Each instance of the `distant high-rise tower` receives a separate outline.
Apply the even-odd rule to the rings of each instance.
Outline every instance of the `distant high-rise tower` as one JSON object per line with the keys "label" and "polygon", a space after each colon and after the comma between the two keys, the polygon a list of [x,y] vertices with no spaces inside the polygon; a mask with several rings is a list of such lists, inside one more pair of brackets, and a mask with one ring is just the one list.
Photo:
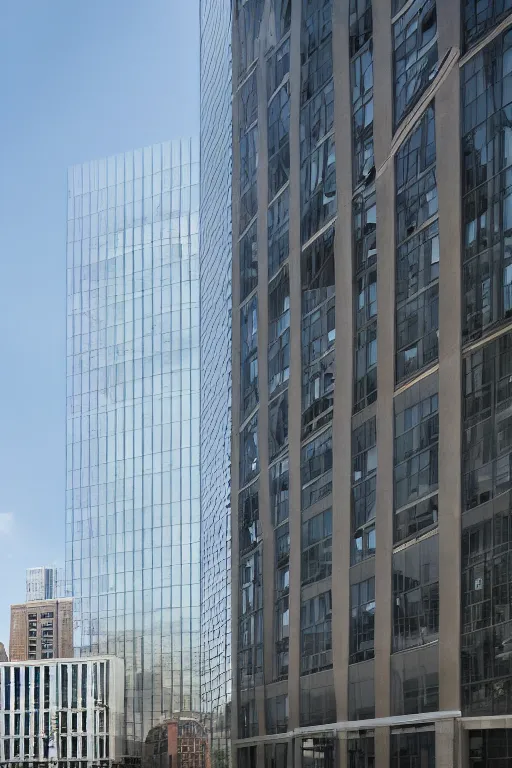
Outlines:
{"label": "distant high-rise tower", "polygon": [[61,658],[70,658],[73,654],[73,616],[71,599],[32,601],[26,603],[11,605],[11,618],[9,652],[11,661],[18,661]]}
{"label": "distant high-rise tower", "polygon": [[61,570],[55,567],[44,567],[27,568],[26,583],[26,602],[55,599],[63,596],[62,582],[63,580],[63,574]]}
{"label": "distant high-rise tower", "polygon": [[139,756],[148,733],[156,724],[182,711],[199,711],[200,555],[199,395],[199,142],[186,138],[73,167],[69,173],[68,201],[67,464],[66,582],[73,587],[76,655],[113,654],[125,659],[127,754]]}

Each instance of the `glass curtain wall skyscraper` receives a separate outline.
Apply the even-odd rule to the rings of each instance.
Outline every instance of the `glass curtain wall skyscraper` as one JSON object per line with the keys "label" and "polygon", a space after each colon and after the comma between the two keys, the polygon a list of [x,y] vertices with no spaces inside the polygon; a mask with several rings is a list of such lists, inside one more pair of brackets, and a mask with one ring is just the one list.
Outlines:
{"label": "glass curtain wall skyscraper", "polygon": [[231,106],[231,0],[200,0],[201,39],[201,204],[200,211],[201,345],[201,538],[202,600],[201,622],[202,662],[201,698],[206,724],[210,731],[212,768],[228,765],[231,722],[231,530],[230,505],[231,378]]}
{"label": "glass curtain wall skyscraper", "polygon": [[67,269],[67,426],[66,577],[74,597],[75,654],[114,654],[126,660],[125,706],[127,754],[137,756],[150,728],[175,713],[200,709],[199,653],[200,649],[199,304],[199,142],[187,139],[169,142],[74,167],[69,171]]}

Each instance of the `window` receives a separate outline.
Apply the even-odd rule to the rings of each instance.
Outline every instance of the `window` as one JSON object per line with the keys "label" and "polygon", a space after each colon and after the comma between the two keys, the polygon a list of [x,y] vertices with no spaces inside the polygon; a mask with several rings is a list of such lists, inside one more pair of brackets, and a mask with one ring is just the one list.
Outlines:
{"label": "window", "polygon": [[239,610],[240,616],[244,616],[262,608],[262,582],[261,559],[261,551],[257,549],[254,553],[240,563],[240,606]]}
{"label": "window", "polygon": [[[256,702],[253,696],[248,697],[248,694],[242,694],[239,709],[239,734],[240,738],[248,738],[258,735],[258,719]],[[238,750],[239,762],[239,766],[247,766],[247,768],[256,768],[256,762],[255,757],[256,751],[256,747],[251,747],[244,750]],[[249,753],[246,758],[241,754],[245,751]],[[254,761],[252,757],[252,750],[254,750]]]}
{"label": "window", "polygon": [[374,674],[374,659],[350,665],[348,669],[348,686],[349,720],[358,720],[371,719],[375,718],[375,697]]}
{"label": "window", "polygon": [[463,360],[463,382],[464,390],[463,433],[464,511],[478,506],[512,489],[512,432],[509,411],[512,395],[510,380],[512,373],[512,334],[508,333],[471,354]]}
{"label": "window", "polygon": [[[351,564],[353,565],[373,555],[374,549],[377,457],[376,434],[376,418],[374,417],[353,431],[352,439],[352,535]],[[373,548],[369,547],[370,542],[369,533],[373,533]]]}
{"label": "window", "polygon": [[262,611],[260,610],[243,618],[239,622],[239,648],[238,661],[239,683],[242,690],[253,688],[263,683],[263,618]]}
{"label": "window", "polygon": [[290,165],[289,131],[290,125],[290,88],[288,80],[279,90],[272,99],[268,108],[268,192],[269,200],[273,199],[277,193],[289,179]]}
{"label": "window", "polygon": [[332,7],[331,0],[303,0],[301,39],[301,63],[302,67],[301,80],[301,105],[305,104],[309,99],[313,97],[332,76]]}
{"label": "window", "polygon": [[289,511],[289,458],[285,457],[272,466],[269,471],[270,491],[270,505],[272,522],[275,527],[288,519]]}
{"label": "window", "polygon": [[[269,286],[268,320],[269,324],[269,358],[273,359],[272,348],[276,341],[290,328],[290,297],[289,274],[288,266],[286,264],[272,281]],[[269,383],[272,387],[274,381],[269,375]],[[289,375],[289,371],[285,376],[283,373],[283,380],[286,381]]]}
{"label": "window", "polygon": [[286,187],[283,191],[272,203],[269,207],[267,220],[268,228],[268,275],[270,280],[276,274],[280,267],[289,256],[289,187]]}
{"label": "window", "polygon": [[438,638],[439,626],[439,593],[438,536],[432,536],[393,555],[393,652],[425,644]]}
{"label": "window", "polygon": [[349,663],[355,663],[374,658],[374,630],[375,608],[375,578],[373,577],[364,581],[351,585],[351,603],[350,642],[350,658]]}
{"label": "window", "polygon": [[509,711],[512,704],[512,677],[509,658],[508,646],[512,632],[512,623],[510,619],[510,607],[512,600],[512,514],[508,507],[508,502],[498,511],[498,502],[492,502],[495,509],[493,516],[489,519],[484,518],[463,530],[462,545],[462,678],[463,712],[464,716],[475,716],[498,715]]}
{"label": "window", "polygon": [[259,472],[258,436],[257,435],[258,424],[257,413],[249,422],[243,430],[241,434],[240,469],[240,484],[245,485],[255,478]]}
{"label": "window", "polygon": [[242,238],[239,244],[240,264],[240,300],[244,301],[251,292],[257,287],[258,277],[258,259],[257,236],[257,223],[255,220]]}
{"label": "window", "polygon": [[334,84],[331,79],[307,104],[301,111],[301,120],[302,128],[300,138],[300,149],[301,163],[305,161],[322,140],[326,138],[331,132],[334,126]]}
{"label": "window", "polygon": [[375,168],[373,130],[373,57],[372,42],[351,62],[352,110],[353,152],[353,183],[355,187],[364,182],[367,186],[375,177]]}
{"label": "window", "polygon": [[282,45],[269,57],[267,64],[267,98],[271,97],[289,72],[290,64],[290,37],[282,43]]}
{"label": "window", "polygon": [[302,389],[303,425],[302,432],[303,438],[332,420],[332,414],[334,390],[334,365],[335,325],[335,297],[334,295],[308,314],[302,316],[302,369],[303,385]]}
{"label": "window", "polygon": [[269,404],[269,460],[272,461],[288,446],[288,389],[283,392]]}
{"label": "window", "polygon": [[257,357],[258,329],[258,312],[257,297],[255,296],[241,308],[241,418],[244,419],[258,403],[258,361]]}
{"label": "window", "polygon": [[364,735],[360,733],[357,737],[349,737],[347,741],[348,751],[348,768],[374,768],[375,762],[375,740],[373,735]]}
{"label": "window", "polygon": [[[311,686],[308,679],[301,679],[300,703],[300,727],[311,726],[336,722],[336,704],[333,684]],[[334,764],[333,740],[327,740],[326,744],[322,738],[315,738],[303,740],[303,757],[313,757],[316,753],[319,760],[325,758],[326,762],[317,762],[317,766],[322,764],[326,768],[331,768]],[[308,765],[304,761],[302,765]]]}
{"label": "window", "polygon": [[[237,763],[240,768],[256,768],[257,764],[257,746],[251,746],[237,749]],[[254,717],[256,718],[256,725],[257,723],[257,716],[255,713]],[[254,710],[255,708],[255,703],[253,702]]]}
{"label": "window", "polygon": [[308,674],[332,667],[332,637],[331,620],[332,612],[331,591],[329,590],[303,603],[301,607],[301,674]]}
{"label": "window", "polygon": [[45,612],[40,614],[40,618],[43,619],[53,619],[54,617],[54,613],[52,612]]}
{"label": "window", "polygon": [[354,408],[356,412],[375,401],[377,396],[377,322],[373,321],[363,329],[357,332],[356,336],[355,351],[355,377]]}
{"label": "window", "polygon": [[407,730],[399,732],[391,732],[391,768],[409,768],[413,765],[421,766],[421,768],[435,768],[436,763],[435,758],[435,734],[434,730],[427,730]]}
{"label": "window", "polygon": [[395,543],[416,536],[423,530],[437,524],[438,516],[437,490],[438,484],[439,399],[438,394],[438,376],[435,374],[414,385],[395,399],[394,498],[395,513],[394,534]]}
{"label": "window", "polygon": [[265,744],[265,768],[280,768],[283,766],[287,766],[288,762],[288,742],[283,743]]}
{"label": "window", "polygon": [[275,614],[275,671],[274,669],[275,680],[282,680],[288,678],[289,660],[289,597],[286,595],[276,601]]}
{"label": "window", "polygon": [[329,495],[332,491],[332,432],[330,428],[302,448],[301,455],[302,510],[305,510],[321,499]]}
{"label": "window", "polygon": [[244,555],[256,547],[261,542],[262,538],[261,524],[259,518],[259,504],[258,481],[247,488],[239,494],[238,510],[239,524],[239,554]]}
{"label": "window", "polygon": [[463,305],[463,336],[466,341],[478,338],[498,323],[511,317],[512,239],[512,189],[508,169],[512,164],[512,129],[509,118],[512,108],[512,95],[509,84],[512,76],[512,35],[509,31],[496,39],[473,58],[462,70],[462,86],[463,118],[462,135],[463,161]]}
{"label": "window", "polygon": [[258,157],[258,128],[255,124],[240,140],[240,234],[242,234],[256,214],[257,210],[257,179]]}
{"label": "window", "polygon": [[463,32],[464,44],[466,49],[470,47],[489,32],[492,28],[500,23],[508,14],[512,12],[512,0],[486,0],[486,3],[481,0],[464,0],[462,5],[463,9]]}
{"label": "window", "polygon": [[301,564],[302,586],[331,576],[332,570],[332,509],[328,509],[311,518],[302,524],[302,560]]}
{"label": "window", "polygon": [[350,55],[353,56],[359,51],[372,36],[372,9],[371,0],[350,0],[349,22],[350,28]]}
{"label": "window", "polygon": [[469,768],[478,768],[481,766],[489,766],[489,768],[493,768],[493,763],[499,768],[501,762],[503,766],[508,763],[512,764],[512,735],[508,729],[491,729],[493,730],[469,731]]}
{"label": "window", "polygon": [[288,728],[288,695],[282,695],[273,698],[267,699],[266,704],[267,726],[267,734],[285,733]]}
{"label": "window", "polygon": [[302,305],[302,316],[307,315],[333,297],[335,292],[335,268],[334,253],[335,227],[332,226],[310,246],[303,251],[301,259]]}
{"label": "window", "polygon": [[438,642],[424,647],[405,652],[393,654],[391,658],[391,715],[405,715],[439,711],[439,705]]}
{"label": "window", "polygon": [[275,532],[275,543],[276,561],[277,567],[281,567],[289,562],[290,546],[289,525],[285,524],[277,528]]}
{"label": "window", "polygon": [[301,226],[301,241],[303,245],[335,215],[337,208],[336,185],[336,157],[334,136],[329,136],[305,161],[301,169],[301,205],[302,209]]}
{"label": "window", "polygon": [[236,13],[235,17],[238,34],[239,48],[239,69],[238,75],[241,79],[244,73],[250,66],[257,57],[257,41],[258,41],[264,6],[264,0],[237,0],[236,5]]}
{"label": "window", "polygon": [[421,96],[435,77],[438,63],[436,6],[435,0],[415,0],[393,26],[395,97],[394,107],[395,125],[398,125],[403,118],[418,102]]}
{"label": "window", "polygon": [[16,711],[21,709],[20,703],[21,697],[21,669],[18,667],[14,667],[14,707]]}

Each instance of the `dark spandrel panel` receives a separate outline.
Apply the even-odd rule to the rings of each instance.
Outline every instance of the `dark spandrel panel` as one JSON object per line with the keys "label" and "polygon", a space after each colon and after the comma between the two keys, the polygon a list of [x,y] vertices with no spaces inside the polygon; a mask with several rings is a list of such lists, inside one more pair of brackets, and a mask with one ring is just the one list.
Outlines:
{"label": "dark spandrel panel", "polygon": [[288,455],[275,463],[269,470],[270,494],[270,501],[271,517],[273,525],[277,526],[289,518],[289,462]]}
{"label": "dark spandrel panel", "polygon": [[258,254],[257,231],[257,223],[255,221],[240,241],[239,248],[240,270],[240,301],[244,301],[251,292],[256,288],[258,280]]}
{"label": "dark spandrel panel", "polygon": [[256,413],[242,431],[240,435],[240,484],[245,485],[255,478],[259,472],[258,430],[258,418]]}
{"label": "dark spandrel panel", "polygon": [[463,362],[463,467],[463,511],[471,509],[512,490],[512,440],[508,412],[512,398],[512,334],[508,333],[466,357]]}
{"label": "dark spandrel panel", "polygon": [[470,731],[469,736],[469,768],[482,768],[482,766],[493,768],[504,768],[512,763],[512,732],[508,729],[491,729],[493,730]]}
{"label": "dark spandrel panel", "polygon": [[463,42],[465,49],[470,48],[503,20],[506,16],[512,12],[512,0],[487,0],[483,3],[482,0],[463,0],[462,4],[463,22]]}
{"label": "dark spandrel panel", "polygon": [[302,510],[307,509],[318,501],[332,493],[332,430],[330,428],[302,448],[301,455]]}
{"label": "dark spandrel panel", "polygon": [[332,572],[332,509],[327,509],[302,524],[301,584],[306,585],[324,579],[330,576]]}
{"label": "dark spandrel panel", "polygon": [[397,126],[405,116],[418,102],[421,96],[437,75],[438,60],[436,0],[415,0],[393,26],[394,70],[394,112],[395,126]]}
{"label": "dark spandrel panel", "polygon": [[241,359],[240,363],[241,369],[240,375],[241,385],[241,421],[252,411],[259,401],[258,384],[258,351],[257,347],[258,333],[258,311],[257,296],[253,296],[240,310],[241,335]]}
{"label": "dark spandrel panel", "polygon": [[[334,686],[332,683],[324,685],[315,684],[314,678],[311,681],[311,685],[309,679],[301,678],[300,705],[300,726],[310,726],[336,722],[336,704]],[[312,749],[318,748],[322,740],[312,739],[307,741]],[[334,764],[327,762],[326,767],[333,768]],[[327,754],[333,754],[329,749]]]}
{"label": "dark spandrel panel", "polygon": [[284,261],[289,257],[289,186],[287,186],[285,190],[275,199],[269,207],[267,216],[268,238],[268,276],[270,280],[277,272]]}
{"label": "dark spandrel panel", "polygon": [[432,712],[439,711],[439,682],[438,659],[438,642],[434,644],[410,651],[393,654],[391,658],[391,716]]}
{"label": "dark spandrel panel", "polygon": [[276,397],[269,405],[269,438],[269,461],[273,461],[288,445],[288,391],[287,389]]}
{"label": "dark spandrel panel", "polygon": [[438,639],[439,627],[439,536],[432,536],[393,555],[393,652],[423,645]]}
{"label": "dark spandrel panel", "polygon": [[352,111],[353,129],[353,185],[355,189],[362,183],[369,184],[375,177],[374,143],[373,136],[373,57],[372,42],[351,62]]}
{"label": "dark spandrel panel", "polygon": [[390,768],[409,768],[412,766],[421,766],[421,768],[436,768],[435,747],[435,730],[411,731],[407,732],[395,733],[391,732],[391,742],[390,747],[391,757]]}
{"label": "dark spandrel panel", "polygon": [[258,56],[259,38],[260,30],[263,14],[265,4],[264,0],[236,0],[234,22],[238,35],[239,58],[238,77],[241,79],[247,70]]}
{"label": "dark spandrel panel", "polygon": [[463,116],[462,140],[463,160],[463,187],[464,195],[462,208],[463,224],[463,300],[462,319],[464,340],[474,340],[512,316],[512,184],[509,170],[512,163],[512,33],[507,32],[492,42],[472,59],[462,70],[462,94]]}
{"label": "dark spandrel panel", "polygon": [[350,623],[350,650],[349,663],[353,664],[369,660],[374,657],[375,604],[375,576],[351,586],[350,610],[351,614]]}
{"label": "dark spandrel panel", "polygon": [[[376,490],[377,467],[376,418],[374,417],[352,432],[352,504],[351,537],[352,544],[351,559],[352,565],[374,554],[375,544],[374,540],[375,530]],[[368,539],[371,533],[373,537],[373,542]]]}
{"label": "dark spandrel panel", "polygon": [[348,716],[349,720],[354,720],[373,719],[375,715],[374,665],[373,659],[367,662],[349,665],[348,674],[348,684],[349,712]]}
{"label": "dark spandrel panel", "polygon": [[332,0],[303,0],[302,15],[301,40],[301,105],[303,105],[319,91],[332,76],[333,67],[332,52]]}
{"label": "dark spandrel panel", "polygon": [[290,165],[289,131],[290,127],[290,85],[289,81],[279,89],[268,106],[268,196],[271,201],[289,179]]}
{"label": "dark spandrel panel", "polygon": [[350,55],[353,56],[361,49],[372,36],[372,5],[371,0],[350,0],[349,17]]}
{"label": "dark spandrel panel", "polygon": [[331,668],[333,663],[332,650],[332,602],[331,591],[329,590],[302,603],[301,608],[301,675],[306,675],[326,669]]}

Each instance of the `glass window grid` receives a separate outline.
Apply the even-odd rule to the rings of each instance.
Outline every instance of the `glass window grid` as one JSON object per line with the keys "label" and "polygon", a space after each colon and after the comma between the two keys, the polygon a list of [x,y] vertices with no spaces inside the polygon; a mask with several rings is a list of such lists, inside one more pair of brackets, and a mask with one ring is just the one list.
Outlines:
{"label": "glass window grid", "polygon": [[257,405],[259,400],[258,379],[258,298],[256,294],[240,308],[241,357],[241,421],[245,419]]}
{"label": "glass window grid", "polygon": [[332,507],[302,523],[302,533],[301,582],[302,586],[322,580],[331,576],[332,572]]}
{"label": "glass window grid", "polygon": [[235,8],[235,22],[238,33],[238,54],[239,68],[238,75],[239,79],[243,78],[244,74],[250,67],[257,57],[257,43],[259,36],[265,2],[262,0],[237,0]]}
{"label": "glass window grid", "polygon": [[[155,624],[163,605],[181,611],[182,604],[191,610],[191,622],[176,634],[183,652],[181,686],[173,686],[171,657],[154,689],[145,683],[136,694],[128,684],[126,724],[129,739],[161,715],[163,691],[168,690],[168,705],[178,709],[185,703],[199,707],[199,681],[189,662],[198,647],[199,577],[198,459],[199,433],[198,368],[199,364],[198,283],[198,150],[195,143],[177,141],[74,168],[70,174],[68,244],[68,321],[67,579],[75,595],[76,653],[116,653],[127,658],[127,676],[141,676],[145,667],[161,668],[162,645],[171,641],[168,633]],[[170,540],[158,550],[158,561],[169,566],[154,568],[154,583],[145,582],[143,614],[142,548],[134,550],[129,538],[134,525],[162,531],[162,503],[179,519],[181,509],[186,523],[175,528],[174,551]],[[145,626],[146,651],[134,653],[134,623]],[[116,525],[126,532],[126,551],[120,547]],[[134,700],[139,701],[141,723],[134,724]],[[145,440],[146,429],[157,433],[153,442]],[[162,452],[162,431],[166,437]],[[170,518],[166,531],[173,529]]]}
{"label": "glass window grid", "polygon": [[376,429],[376,417],[373,417],[352,432],[352,477],[351,566],[375,554],[375,518],[376,496],[377,460]]}
{"label": "glass window grid", "polygon": [[240,436],[240,485],[244,486],[251,482],[259,473],[258,427],[258,414],[256,413],[241,431]]}
{"label": "glass window grid", "polygon": [[259,482],[257,481],[240,493],[238,500],[239,540],[239,553],[241,557],[246,554],[256,547],[262,541],[262,530],[259,515]]}
{"label": "glass window grid", "polygon": [[265,744],[265,759],[264,768],[281,768],[281,766],[287,766],[288,762],[288,742],[282,743]]}
{"label": "glass window grid", "polygon": [[289,186],[287,186],[271,204],[268,209],[267,222],[268,244],[268,276],[269,280],[273,278],[283,263],[288,259],[289,253]]}
{"label": "glass window grid", "polygon": [[301,50],[301,107],[332,77],[333,68],[332,55],[332,0],[303,0],[302,7]]}
{"label": "glass window grid", "polygon": [[462,10],[463,15],[462,24],[463,43],[466,50],[476,43],[502,21],[512,10],[512,0],[487,0],[485,3],[480,0],[464,0]]}
{"label": "glass window grid", "polygon": [[418,102],[421,96],[433,80],[437,73],[438,61],[436,0],[414,0],[413,4],[404,12],[393,26],[394,70],[394,118],[396,127]]}
{"label": "glass window grid", "polygon": [[353,154],[353,185],[356,189],[361,183],[370,184],[375,176],[374,142],[373,135],[373,47],[371,38],[367,45],[351,62],[352,114]]}
{"label": "glass window grid", "polygon": [[301,448],[301,472],[302,494],[301,508],[303,512],[314,504],[332,493],[332,429],[329,428]]}
{"label": "glass window grid", "polygon": [[[312,726],[336,722],[336,705],[334,685],[331,683],[306,687],[301,679],[300,704],[300,727]],[[334,739],[316,737],[309,739],[303,739],[302,754],[305,758],[311,758],[314,754],[318,761],[317,765],[326,768],[334,764]]]}
{"label": "glass window grid", "polygon": [[289,637],[290,627],[289,604],[289,569],[290,543],[289,526],[287,522],[275,529],[275,622],[274,627],[275,637],[274,660],[274,680],[282,680],[288,678],[289,660]]}
{"label": "glass window grid", "polygon": [[414,765],[422,766],[420,768],[435,768],[436,764],[435,749],[435,730],[420,730],[422,731],[391,732],[391,768],[409,768]]}
{"label": "glass window grid", "polygon": [[359,663],[374,658],[375,603],[375,576],[361,582],[351,585],[350,591],[351,595],[350,602],[351,619],[350,624],[350,647],[349,664]]}
{"label": "glass window grid", "polygon": [[372,4],[371,0],[350,0],[349,15],[350,56],[354,56],[371,38],[373,29],[372,12]]}
{"label": "glass window grid", "polygon": [[332,667],[332,630],[331,626],[332,608],[331,589],[302,603],[301,608],[301,675],[309,674]]}
{"label": "glass window grid", "polygon": [[334,128],[334,83],[331,78],[308,102],[301,111],[300,154],[302,165],[317,146],[331,134]]}
{"label": "glass window grid", "polygon": [[269,446],[269,461],[274,461],[278,455],[288,447],[288,391],[287,389],[269,403],[269,415],[268,426],[269,432],[268,436]]}
{"label": "glass window grid", "polygon": [[348,668],[348,720],[366,720],[375,718],[375,695],[374,672],[374,662],[370,659],[370,661],[351,664]]}
{"label": "glass window grid", "polygon": [[286,521],[289,516],[289,461],[288,456],[283,456],[274,464],[269,468],[270,498],[270,505],[271,517],[273,525],[277,526]]}
{"label": "glass window grid", "polygon": [[512,33],[505,32],[474,57],[463,67],[461,80],[463,115],[462,136],[463,158],[463,318],[463,340],[477,339],[499,322],[512,316],[512,258],[510,254],[512,222],[512,177],[510,167],[512,163],[512,130],[509,125],[512,114]]}
{"label": "glass window grid", "polygon": [[258,158],[258,125],[256,123],[240,138],[240,177],[239,181],[240,187],[239,193],[240,197],[239,230],[240,235],[243,233],[257,212],[257,180]]}
{"label": "glass window grid", "polygon": [[269,396],[275,396],[286,386],[289,378],[289,337],[290,315],[290,293],[288,264],[285,264],[269,285],[268,312],[268,339],[269,343],[268,356]]}
{"label": "glass window grid", "polygon": [[268,196],[271,201],[289,179],[290,169],[290,150],[289,141],[290,119],[290,85],[288,80],[277,92],[271,100],[268,106]]}
{"label": "glass window grid", "polygon": [[301,169],[301,243],[305,244],[336,214],[337,208],[336,181],[336,163],[335,140],[334,135],[330,135],[321,143],[303,163]]}
{"label": "glass window grid", "polygon": [[252,292],[257,287],[258,279],[258,252],[257,229],[257,222],[254,221],[242,238],[239,243],[240,275],[240,299],[242,303]]}
{"label": "glass window grid", "polygon": [[271,54],[267,61],[267,97],[269,100],[289,73],[290,65],[290,36]]}
{"label": "glass window grid", "polygon": [[391,657],[391,716],[435,712],[439,710],[439,663],[438,659],[439,649],[438,643],[436,642],[428,645],[399,653],[394,653]]}
{"label": "glass window grid", "polygon": [[[288,695],[284,694],[279,696],[273,697],[266,700],[266,724],[267,734],[273,734],[286,733],[288,729]],[[276,768],[286,765],[285,763],[274,764]],[[267,758],[267,750],[266,755]]]}
{"label": "glass window grid", "polygon": [[364,732],[356,737],[350,737],[347,739],[348,761],[348,768],[374,768],[375,762],[375,739],[373,733],[369,732],[367,736]]}
{"label": "glass window grid", "polygon": [[438,639],[439,627],[439,557],[438,553],[439,539],[437,535],[423,540],[393,555],[393,652],[423,645]]}
{"label": "glass window grid", "polygon": [[463,469],[463,511],[476,507],[512,489],[512,438],[508,410],[512,395],[510,379],[512,372],[512,334],[508,333],[463,359],[463,443],[462,447]]}

